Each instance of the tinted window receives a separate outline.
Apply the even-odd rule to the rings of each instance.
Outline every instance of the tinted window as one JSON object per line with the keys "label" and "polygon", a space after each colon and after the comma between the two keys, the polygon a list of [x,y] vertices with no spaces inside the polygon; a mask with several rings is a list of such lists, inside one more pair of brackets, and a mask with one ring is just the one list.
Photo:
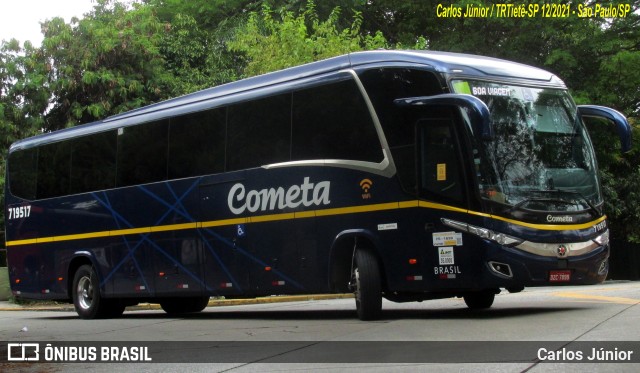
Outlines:
{"label": "tinted window", "polygon": [[40,146],[38,153],[37,195],[38,199],[60,196],[67,194],[69,190],[70,182],[71,156],[71,147],[68,142],[61,142]]}
{"label": "tinted window", "polygon": [[292,115],[293,125],[292,160],[327,159],[340,159],[379,162],[383,159],[382,150],[372,119],[365,102],[355,82],[350,80],[293,92],[293,110]]}
{"label": "tinted window", "polygon": [[132,127],[127,127],[118,129],[117,181],[117,186],[127,186],[148,183],[165,180],[167,175],[168,131],[168,120],[163,121],[152,122]]}
{"label": "tinted window", "polygon": [[168,170],[170,179],[188,177],[223,172],[225,161],[225,124],[226,108],[190,114],[171,119],[169,138],[169,161]]}
{"label": "tinted window", "polygon": [[402,184],[406,191],[416,192],[415,136],[415,122],[425,113],[420,110],[400,107],[393,102],[397,99],[403,98],[436,95],[444,92],[435,75],[431,72],[420,70],[404,68],[380,68],[366,71],[359,76],[373,104],[384,131],[387,140]]}
{"label": "tinted window", "polygon": [[414,143],[414,124],[418,118],[408,110],[395,104],[394,100],[401,98],[428,96],[444,93],[434,73],[427,71],[403,68],[382,68],[366,71],[359,76],[373,104],[382,126],[390,147],[400,146]]}
{"label": "tinted window", "polygon": [[285,94],[235,105],[228,107],[227,148],[227,171],[250,168],[272,163],[285,162],[290,160],[291,126],[291,94]]}
{"label": "tinted window", "polygon": [[28,199],[36,199],[37,167],[37,149],[35,148],[10,153],[8,165],[9,167],[9,175],[10,189],[12,194],[18,197]]}
{"label": "tinted window", "polygon": [[115,130],[110,132],[100,133],[77,139],[72,142],[70,189],[71,194],[87,192],[112,188],[115,186],[116,172],[116,153],[117,139]]}

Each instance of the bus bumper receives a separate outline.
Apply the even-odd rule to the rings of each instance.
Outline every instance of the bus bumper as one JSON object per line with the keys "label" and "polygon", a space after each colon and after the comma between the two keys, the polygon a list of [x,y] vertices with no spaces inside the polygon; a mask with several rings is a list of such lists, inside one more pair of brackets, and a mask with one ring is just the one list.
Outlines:
{"label": "bus bumper", "polygon": [[537,286],[578,285],[586,285],[602,283],[606,278],[608,273],[609,246],[605,245],[585,255],[565,258],[549,257],[531,254],[514,248],[494,248],[489,254],[485,263],[484,275],[486,287],[502,287],[506,288],[524,286],[528,287]]}

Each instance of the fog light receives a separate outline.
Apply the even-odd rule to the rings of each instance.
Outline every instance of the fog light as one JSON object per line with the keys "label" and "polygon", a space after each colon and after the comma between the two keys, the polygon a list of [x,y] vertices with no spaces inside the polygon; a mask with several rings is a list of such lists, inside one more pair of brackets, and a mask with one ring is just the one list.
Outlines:
{"label": "fog light", "polygon": [[494,272],[504,277],[511,278],[513,277],[513,274],[511,270],[509,265],[507,264],[491,261],[492,262],[488,262],[490,269]]}

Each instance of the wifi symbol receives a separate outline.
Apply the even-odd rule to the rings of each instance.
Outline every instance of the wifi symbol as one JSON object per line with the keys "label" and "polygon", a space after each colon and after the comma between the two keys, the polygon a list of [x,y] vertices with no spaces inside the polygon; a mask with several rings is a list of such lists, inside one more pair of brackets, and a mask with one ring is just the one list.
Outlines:
{"label": "wifi symbol", "polygon": [[360,183],[360,185],[364,193],[368,193],[373,183],[370,179],[363,179]]}

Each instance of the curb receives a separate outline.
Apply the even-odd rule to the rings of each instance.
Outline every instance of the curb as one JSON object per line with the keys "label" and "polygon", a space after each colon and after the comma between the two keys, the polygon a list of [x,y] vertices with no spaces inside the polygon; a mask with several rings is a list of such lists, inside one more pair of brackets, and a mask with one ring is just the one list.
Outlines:
{"label": "curb", "polygon": [[[211,299],[206,307],[218,307],[242,305],[275,303],[294,302],[336,299],[345,299],[354,298],[353,294],[350,293],[346,294],[325,294],[305,295],[283,296],[272,296],[255,298],[237,299]],[[65,303],[54,305],[44,305],[40,306],[36,305],[23,306],[17,305],[13,307],[0,307],[0,312],[5,311],[74,311],[74,305]],[[142,303],[138,305],[127,307],[126,311],[147,310],[157,310],[161,309],[160,305],[156,303]]]}

